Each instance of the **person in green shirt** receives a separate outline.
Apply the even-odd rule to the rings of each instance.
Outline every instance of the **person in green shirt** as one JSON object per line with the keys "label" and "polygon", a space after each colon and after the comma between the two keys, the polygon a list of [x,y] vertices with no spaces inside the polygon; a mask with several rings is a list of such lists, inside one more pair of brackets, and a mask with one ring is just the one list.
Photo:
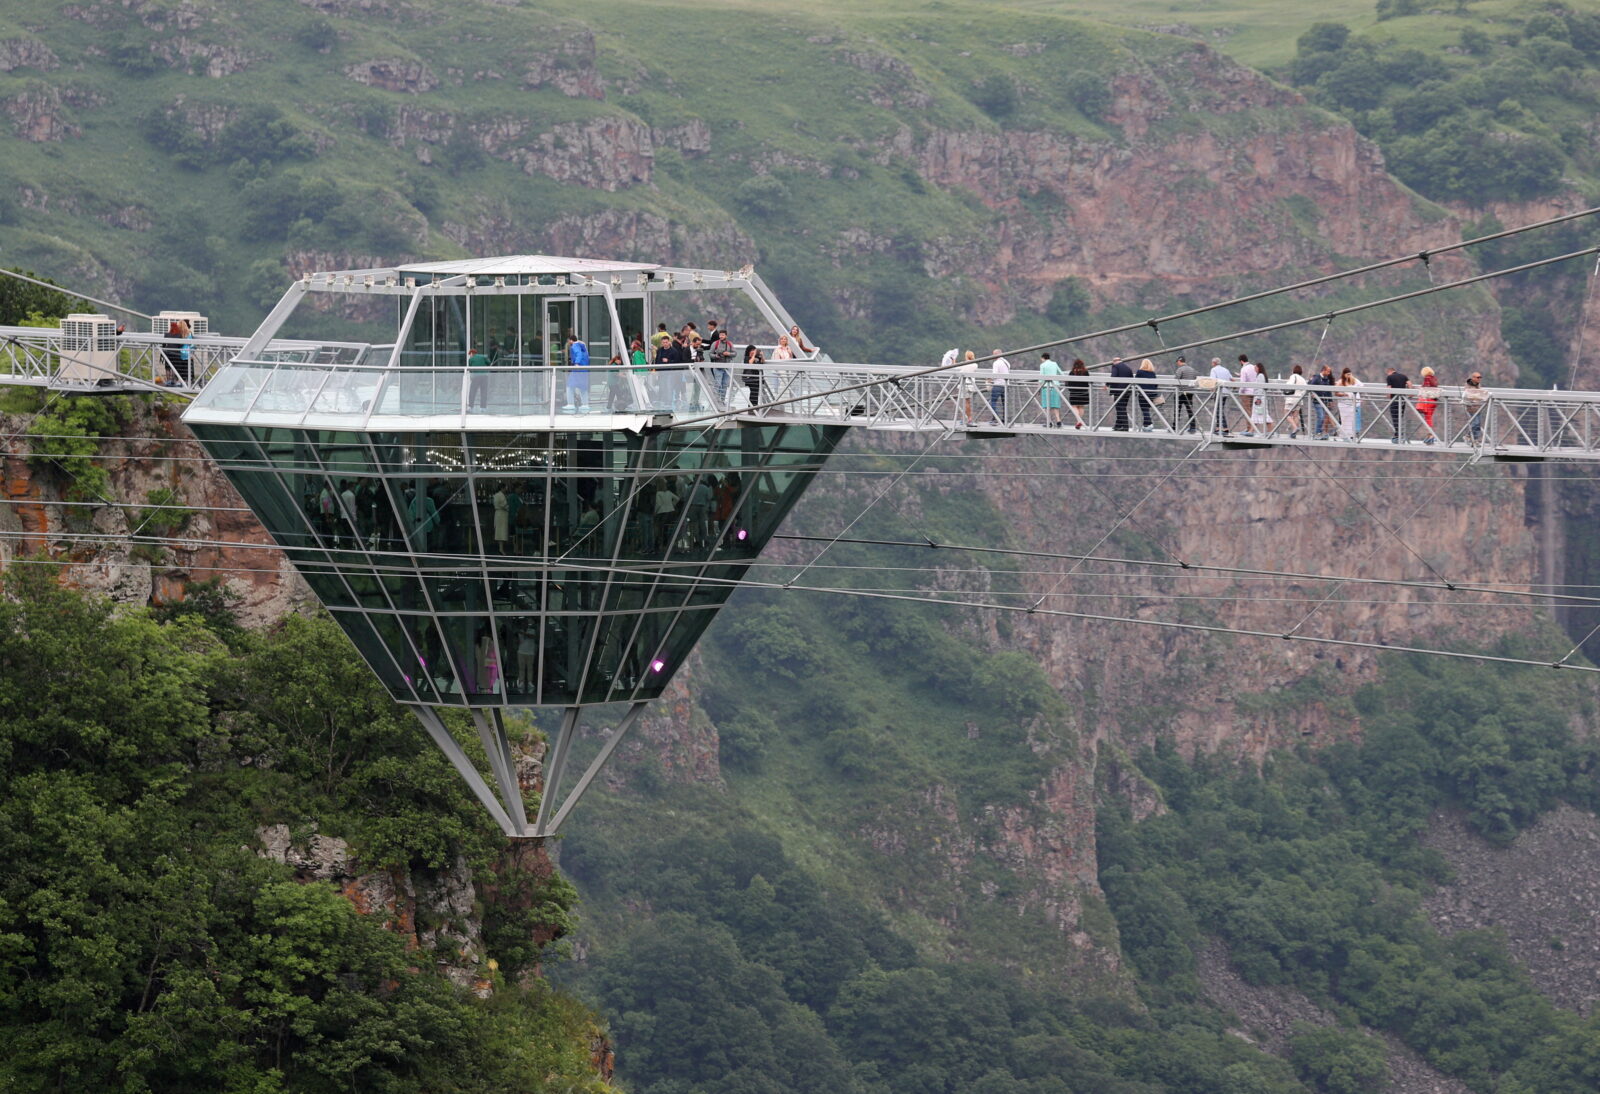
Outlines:
{"label": "person in green shirt", "polygon": [[1038,371],[1045,378],[1041,383],[1040,397],[1043,408],[1046,413],[1046,425],[1053,428],[1062,428],[1062,402],[1059,381],[1047,378],[1061,375],[1062,370],[1047,352],[1042,355]]}
{"label": "person in green shirt", "polygon": [[489,358],[483,352],[481,346],[474,345],[467,361],[467,365],[470,373],[469,402],[470,407],[488,410],[488,371],[490,367]]}

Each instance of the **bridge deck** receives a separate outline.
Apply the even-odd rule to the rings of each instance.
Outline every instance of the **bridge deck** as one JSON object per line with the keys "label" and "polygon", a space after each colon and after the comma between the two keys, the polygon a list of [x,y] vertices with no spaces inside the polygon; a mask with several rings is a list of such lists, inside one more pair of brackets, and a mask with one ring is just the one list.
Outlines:
{"label": "bridge deck", "polygon": [[[1126,437],[1241,447],[1310,445],[1341,448],[1407,448],[1506,460],[1600,460],[1600,393],[1497,388],[1474,393],[1457,386],[1394,392],[1381,385],[1331,389],[1272,382],[1245,384],[1057,377],[1013,370],[996,389],[992,372],[913,374],[901,367],[808,361],[613,370],[573,370],[514,360],[476,375],[463,367],[390,367],[390,347],[274,340],[251,362],[236,360],[246,340],[206,335],[191,339],[187,375],[163,336],[134,333],[119,336],[115,354],[90,355],[65,348],[59,328],[0,327],[0,385],[33,386],[70,393],[109,394],[166,390],[199,396],[190,416],[197,420],[363,427],[391,422],[397,428],[590,430],[676,423],[695,429],[719,413],[743,421],[827,423],[891,432],[948,431],[974,438],[1035,434],[1065,438]],[[569,381],[577,377],[589,393],[589,409],[567,404]],[[228,363],[226,382],[208,383]]]}
{"label": "bridge deck", "polygon": [[845,422],[872,430],[916,432],[947,430],[973,438],[1033,434],[1072,438],[1112,436],[1238,447],[1289,446],[1390,449],[1397,446],[1501,460],[1600,459],[1600,393],[1449,387],[1393,391],[1372,383],[1356,388],[1320,388],[1276,382],[1200,384],[1163,378],[1153,381],[1120,381],[1101,376],[1061,380],[1013,370],[998,389],[991,374],[938,373],[838,392],[882,376],[876,368],[808,365],[804,368],[767,369],[756,407],[741,418]]}

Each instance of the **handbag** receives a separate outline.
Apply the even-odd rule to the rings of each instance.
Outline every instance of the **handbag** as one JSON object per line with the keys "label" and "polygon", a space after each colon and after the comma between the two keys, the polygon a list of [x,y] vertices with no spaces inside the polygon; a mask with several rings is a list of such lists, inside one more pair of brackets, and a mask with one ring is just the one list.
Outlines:
{"label": "handbag", "polygon": [[1151,401],[1153,406],[1162,406],[1166,404],[1167,400],[1165,394],[1155,396]]}
{"label": "handbag", "polygon": [[1198,378],[1195,380],[1197,387],[1203,390],[1213,390],[1217,388],[1218,382],[1215,378],[1207,376]]}

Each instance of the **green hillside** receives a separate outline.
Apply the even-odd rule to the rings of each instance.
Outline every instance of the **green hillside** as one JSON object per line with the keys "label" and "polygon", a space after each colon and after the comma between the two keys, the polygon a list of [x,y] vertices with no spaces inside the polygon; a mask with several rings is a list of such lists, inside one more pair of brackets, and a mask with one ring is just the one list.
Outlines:
{"label": "green hillside", "polygon": [[[1313,668],[1291,687],[1247,689],[1236,705],[1283,740],[1310,699],[1361,741],[1274,753],[1259,771],[1113,738],[1161,739],[1184,696],[1152,694],[1113,714],[1093,685],[1066,695],[1014,628],[955,609],[744,590],[702,644],[682,731],[717,755],[698,782],[669,766],[670,744],[630,745],[566,828],[558,858],[585,898],[570,962],[548,940],[574,926],[574,888],[510,854],[415,727],[385,700],[325,620],[242,634],[209,589],[165,613],[116,613],[31,579],[0,600],[0,955],[0,1087],[28,1091],[557,1091],[602,1089],[593,1058],[614,1035],[621,1087],[637,1094],[1347,1094],[1381,1089],[1395,1045],[1480,1094],[1578,1094],[1600,1074],[1600,1022],[1552,1006],[1492,935],[1440,935],[1419,908],[1448,870],[1418,839],[1434,810],[1451,810],[1500,846],[1563,802],[1597,808],[1594,694],[1571,674],[1502,673],[1387,657],[1357,684]],[[1535,0],[1294,4],[1272,0],[935,0],[596,0],[583,6],[512,0],[10,0],[0,18],[0,259],[145,309],[195,306],[242,333],[302,269],[531,249],[727,266],[753,261],[811,335],[838,358],[933,361],[950,344],[1042,342],[1099,322],[1127,322],[1346,261],[1323,227],[1336,221],[1365,251],[1447,223],[1443,200],[1488,227],[1482,207],[1592,189],[1597,55],[1589,14]],[[1562,381],[1584,282],[1559,271],[1339,324],[1328,349],[1464,363],[1502,332],[1532,382]],[[1101,510],[1079,484],[1011,482],[1013,512],[962,476],[927,475],[857,532],[1013,547],[1019,518],[1075,541]],[[470,876],[482,953],[452,946],[453,913],[397,927],[256,850],[265,826],[341,838],[377,874]],[[1266,1052],[1202,981],[1197,951],[1224,945],[1247,984],[1290,991],[1331,1017]],[[1265,186],[1255,157],[1332,142],[1365,157],[1338,114],[1376,140],[1405,187],[1358,163],[1363,196]],[[835,533],[904,459],[861,451],[833,469],[878,474],[816,490],[795,518],[801,531]],[[78,456],[124,424],[112,402],[67,401],[30,425]],[[1027,245],[1079,235],[1119,239],[1127,268],[1101,281]],[[926,551],[837,548],[827,562],[903,566],[873,577],[892,589],[930,581]],[[1221,638],[1163,668],[1174,689],[1251,669]],[[1171,341],[1285,318],[1275,300],[1155,331]],[[1068,199],[1139,154],[1151,159],[1079,225]],[[1024,587],[1018,564],[941,553],[1006,596]],[[1492,249],[1484,265],[1532,259],[1589,238],[1578,230]],[[1343,526],[1374,519],[1339,501],[1309,551],[1344,551]],[[1317,351],[1311,329],[1249,346],[1275,362]],[[1129,524],[1104,544],[1123,557],[1151,557],[1152,532]],[[1143,216],[1158,216],[1189,264],[1152,252]],[[1307,312],[1371,297],[1370,282],[1292,304]],[[1115,86],[1160,107],[1117,122]],[[1221,497],[1251,475],[1243,459],[1209,487]],[[1125,650],[1070,650],[1116,674]],[[1380,280],[1386,292],[1427,286],[1417,270]],[[450,975],[494,984],[481,1001]]]}

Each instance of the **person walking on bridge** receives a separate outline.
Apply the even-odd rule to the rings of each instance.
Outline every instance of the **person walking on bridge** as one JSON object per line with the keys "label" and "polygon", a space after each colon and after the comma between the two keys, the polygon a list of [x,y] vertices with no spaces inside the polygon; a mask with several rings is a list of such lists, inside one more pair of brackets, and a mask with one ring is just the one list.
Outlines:
{"label": "person walking on bridge", "polygon": [[978,368],[974,351],[967,350],[962,364],[956,371],[961,372],[963,406],[965,422],[970,427],[974,422],[972,404],[974,396],[979,392]]}
{"label": "person walking on bridge", "polygon": [[1128,401],[1134,390],[1129,382],[1135,377],[1133,371],[1120,356],[1113,358],[1109,373],[1110,381],[1107,385],[1113,400],[1114,418],[1114,431],[1126,432],[1130,430]]}
{"label": "person walking on bridge", "polygon": [[1153,432],[1153,409],[1157,395],[1157,375],[1153,361],[1147,358],[1141,361],[1137,374],[1138,382],[1136,396],[1142,415],[1142,425],[1145,432]]}
{"label": "person walking on bridge", "polygon": [[1438,404],[1437,398],[1439,386],[1434,369],[1425,365],[1421,371],[1421,383],[1422,393],[1417,404],[1417,410],[1423,419],[1428,431],[1428,436],[1425,440],[1425,444],[1432,445],[1437,442],[1437,434],[1434,428],[1434,418]]}
{"label": "person walking on bridge", "polygon": [[1256,432],[1256,403],[1261,397],[1261,389],[1257,384],[1263,377],[1262,370],[1245,355],[1241,354],[1239,360],[1240,401],[1246,420],[1246,431],[1252,434]]}
{"label": "person walking on bridge", "polygon": [[997,424],[1004,424],[1006,412],[1006,397],[1007,377],[1011,367],[1009,361],[1002,355],[1000,349],[994,349],[991,367],[993,375],[989,398],[990,408]]}
{"label": "person walking on bridge", "polygon": [[1042,354],[1038,370],[1041,376],[1040,401],[1045,414],[1045,425],[1050,428],[1062,428],[1062,420],[1060,382],[1052,378],[1060,375],[1062,371],[1058,363],[1053,360],[1048,352]]}
{"label": "person walking on bridge", "polygon": [[1194,405],[1194,396],[1191,390],[1197,378],[1197,373],[1184,356],[1178,356],[1174,376],[1177,383],[1177,414],[1174,420],[1175,428],[1190,433],[1196,432]]}
{"label": "person walking on bridge", "polygon": [[1475,371],[1466,379],[1463,394],[1463,401],[1468,414],[1468,427],[1473,443],[1481,442],[1483,431],[1483,413],[1487,400],[1487,391],[1483,389],[1481,373]]}
{"label": "person walking on bridge", "polygon": [[1391,443],[1400,444],[1403,440],[1403,397],[1396,392],[1413,387],[1409,377],[1390,366],[1386,371],[1386,386],[1391,389],[1389,412],[1393,429]]}
{"label": "person walking on bridge", "polygon": [[1295,364],[1285,382],[1291,386],[1291,393],[1285,398],[1283,424],[1289,428],[1291,438],[1297,438],[1305,426],[1302,409],[1305,397],[1304,387],[1307,383],[1301,365]]}
{"label": "person walking on bridge", "polygon": [[1329,389],[1336,385],[1330,364],[1324,364],[1316,376],[1312,377],[1307,385],[1319,387],[1319,391],[1312,394],[1315,426],[1312,436],[1316,439],[1324,439],[1329,433],[1328,425],[1333,416],[1329,401],[1331,393],[1321,389]]}
{"label": "person walking on bridge", "polygon": [[1357,440],[1357,388],[1361,385],[1349,368],[1344,368],[1340,376],[1336,396],[1338,400],[1339,426],[1338,435],[1341,440]]}
{"label": "person walking on bridge", "polygon": [[1214,431],[1223,436],[1230,436],[1226,411],[1227,392],[1221,385],[1231,382],[1233,378],[1230,371],[1219,358],[1213,357],[1209,377],[1213,382],[1215,390]]}
{"label": "person walking on bridge", "polygon": [[1090,374],[1084,361],[1080,357],[1073,360],[1069,375],[1075,378],[1066,381],[1068,403],[1075,417],[1075,429],[1083,429],[1085,424],[1084,409],[1091,405],[1091,387],[1088,378]]}

